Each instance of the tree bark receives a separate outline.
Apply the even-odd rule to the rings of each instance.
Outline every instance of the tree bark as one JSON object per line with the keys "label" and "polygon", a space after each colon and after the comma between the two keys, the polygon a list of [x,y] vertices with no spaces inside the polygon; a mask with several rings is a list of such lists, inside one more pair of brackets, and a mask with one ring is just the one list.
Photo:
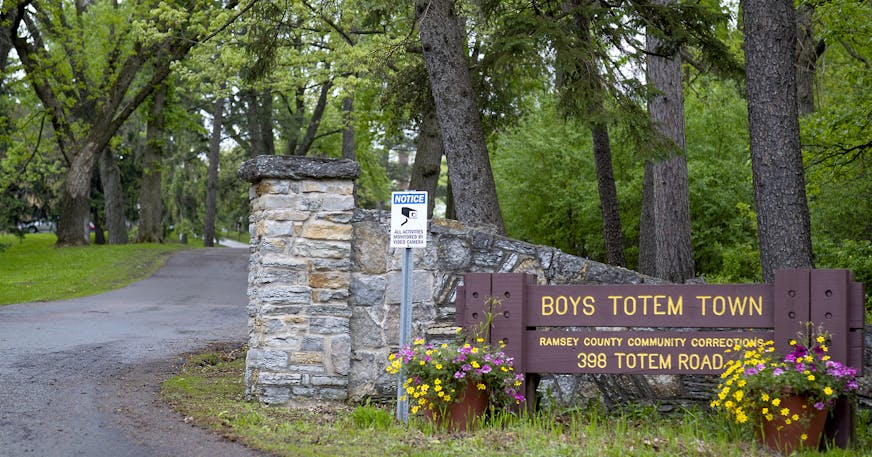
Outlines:
{"label": "tree bark", "polygon": [[109,233],[108,239],[109,245],[128,244],[128,236],[124,211],[124,201],[120,170],[110,149],[106,147],[100,156],[99,165],[100,179],[104,196],[104,210],[107,228]]}
{"label": "tree bark", "polygon": [[[647,66],[648,81],[659,92],[648,101],[649,116],[656,131],[668,140],[673,149],[672,154],[664,159],[655,160],[652,167],[654,206],[655,258],[656,276],[674,282],[683,282],[695,276],[691,232],[687,163],[685,153],[685,135],[680,55],[678,50],[662,44],[657,38],[648,33],[646,44],[648,53]],[[667,3],[672,0],[657,0],[656,3]]]}
{"label": "tree bark", "polygon": [[354,111],[353,96],[349,95],[343,99],[342,108],[344,123],[342,134],[342,157],[346,159],[357,160],[355,146],[355,132],[353,123]]}
{"label": "tree bark", "polygon": [[619,266],[625,266],[623,239],[618,200],[612,164],[609,132],[605,124],[595,123],[591,127],[598,188],[602,218],[606,255],[608,264]]}
{"label": "tree bark", "polygon": [[92,141],[82,146],[78,153],[74,156],[67,173],[62,188],[60,203],[60,220],[65,222],[59,223],[57,233],[58,239],[57,244],[61,246],[80,246],[89,244],[90,184],[91,174],[99,146]]}
{"label": "tree bark", "polygon": [[461,22],[456,14],[453,0],[416,0],[416,16],[419,22],[423,55],[428,74],[443,138],[458,220],[463,222],[493,224],[499,232],[505,232],[480,117],[471,80],[465,50],[465,35]]}
{"label": "tree bark", "polygon": [[431,103],[424,107],[420,120],[415,159],[412,166],[409,184],[409,189],[429,192],[428,197],[427,219],[432,218],[435,205],[435,197],[438,186],[438,182],[441,170],[441,161],[443,153],[443,144],[441,132],[432,99],[430,98]]}
{"label": "tree bark", "polygon": [[657,272],[656,265],[656,243],[654,209],[653,161],[646,161],[644,167],[641,209],[639,232],[639,253],[637,271],[648,276],[656,276]]}
{"label": "tree bark", "polygon": [[246,119],[250,149],[250,156],[255,157],[261,155],[275,155],[275,150],[273,127],[273,114],[272,95],[269,89],[265,89],[260,91],[253,89],[246,89],[242,95],[246,106]]}
{"label": "tree bark", "polygon": [[216,232],[215,224],[216,220],[218,176],[218,166],[220,158],[220,147],[222,132],[222,128],[224,105],[224,99],[219,99],[214,102],[213,112],[212,131],[209,146],[209,162],[207,180],[206,211],[204,226],[204,245],[207,247],[214,247],[214,243]]}
{"label": "tree bark", "polygon": [[160,243],[164,242],[162,223],[163,219],[162,184],[162,163],[164,152],[164,129],[165,121],[164,112],[168,89],[167,84],[162,84],[154,93],[149,107],[146,134],[146,143],[142,153],[142,164],[143,172],[139,199],[140,207],[140,218],[138,234],[136,241],[140,243]]}
{"label": "tree bark", "polygon": [[799,134],[795,73],[796,15],[792,2],[785,0],[745,0],[744,29],[750,145],[761,263],[764,281],[772,282],[776,268],[813,268],[809,215]]}

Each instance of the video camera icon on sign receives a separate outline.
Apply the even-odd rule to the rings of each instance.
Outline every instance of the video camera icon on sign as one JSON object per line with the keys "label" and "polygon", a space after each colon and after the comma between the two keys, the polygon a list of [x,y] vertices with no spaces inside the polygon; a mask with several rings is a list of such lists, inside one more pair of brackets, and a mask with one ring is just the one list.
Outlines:
{"label": "video camera icon on sign", "polygon": [[418,219],[418,211],[410,207],[401,207],[401,213],[406,219],[399,226],[405,225],[410,219]]}

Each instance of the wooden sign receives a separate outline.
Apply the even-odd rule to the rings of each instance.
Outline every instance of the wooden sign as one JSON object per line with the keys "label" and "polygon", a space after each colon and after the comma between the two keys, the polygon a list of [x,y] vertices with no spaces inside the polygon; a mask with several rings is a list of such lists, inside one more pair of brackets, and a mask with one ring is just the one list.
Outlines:
{"label": "wooden sign", "polygon": [[[500,303],[490,329],[491,343],[504,342],[507,355],[514,357],[516,371],[528,374],[547,373],[633,374],[683,374],[706,375],[722,373],[726,360],[739,354],[727,351],[750,340],[761,341],[772,340],[783,354],[789,350],[788,342],[809,322],[824,326],[831,335],[830,354],[835,360],[857,369],[861,377],[863,365],[864,290],[848,270],[781,270],[776,272],[774,284],[693,285],[537,285],[535,275],[516,273],[469,273],[464,276],[464,285],[457,288],[456,319],[459,326],[471,329],[486,321],[488,297],[496,297]],[[853,408],[843,404],[835,409],[837,445],[845,446],[853,432]],[[535,398],[535,383],[527,381],[528,398]]]}

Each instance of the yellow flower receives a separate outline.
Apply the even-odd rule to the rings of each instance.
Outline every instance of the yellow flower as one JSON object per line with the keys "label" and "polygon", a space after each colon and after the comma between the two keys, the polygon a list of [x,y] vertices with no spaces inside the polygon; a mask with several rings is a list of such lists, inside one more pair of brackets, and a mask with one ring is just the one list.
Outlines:
{"label": "yellow flower", "polygon": [[418,345],[423,345],[425,341],[423,338],[416,338],[413,342],[413,344],[417,346]]}
{"label": "yellow flower", "polygon": [[450,402],[452,397],[449,395],[445,395],[443,398],[444,401],[449,402]]}
{"label": "yellow flower", "polygon": [[770,397],[769,397],[768,393],[764,393],[761,395],[761,399],[764,401],[769,401]]}
{"label": "yellow flower", "polygon": [[764,407],[763,409],[762,407],[761,413],[765,415],[767,415],[769,413],[769,409]]}
{"label": "yellow flower", "polygon": [[832,395],[833,393],[833,389],[830,387],[828,386],[824,388],[824,393],[828,396]]}
{"label": "yellow flower", "polygon": [[807,441],[808,439],[808,435],[806,433],[802,433],[801,436],[801,440],[803,441]]}
{"label": "yellow flower", "polygon": [[437,370],[441,370],[443,367],[443,365],[441,363],[437,363],[436,362],[435,367]]}
{"label": "yellow flower", "polygon": [[482,383],[478,383],[476,387],[477,387],[478,390],[484,390],[486,389],[486,385]]}
{"label": "yellow flower", "polygon": [[798,414],[794,413],[791,417],[792,420],[794,421],[798,421],[800,418]]}
{"label": "yellow flower", "polygon": [[813,374],[809,374],[807,377],[807,378],[809,381],[813,381],[815,380],[815,376]]}
{"label": "yellow flower", "polygon": [[789,345],[793,346],[797,344],[797,341],[795,339],[791,339],[789,342]]}
{"label": "yellow flower", "polygon": [[480,368],[480,366],[478,362],[473,360],[472,362],[471,360],[471,366],[474,368]]}
{"label": "yellow flower", "polygon": [[784,416],[788,416],[790,412],[788,408],[782,408],[780,411],[781,415]]}
{"label": "yellow flower", "polygon": [[476,342],[479,343],[483,343],[484,341],[484,339],[480,337],[476,339]]}
{"label": "yellow flower", "polygon": [[771,401],[771,402],[773,406],[779,406],[781,402],[780,398],[776,398]]}
{"label": "yellow flower", "polygon": [[821,335],[819,335],[816,339],[817,342],[819,343],[823,343],[825,342],[825,338]]}
{"label": "yellow flower", "polygon": [[743,398],[744,394],[745,393],[741,390],[737,390],[733,395],[733,396],[736,400],[737,401],[741,402]]}

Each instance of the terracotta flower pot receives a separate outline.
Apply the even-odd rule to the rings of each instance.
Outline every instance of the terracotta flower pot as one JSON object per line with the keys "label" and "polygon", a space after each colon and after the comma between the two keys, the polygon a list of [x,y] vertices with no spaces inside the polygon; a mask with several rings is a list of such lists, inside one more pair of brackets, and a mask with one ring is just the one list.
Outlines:
{"label": "terracotta flower pot", "polygon": [[786,423],[788,418],[776,412],[774,420],[768,421],[764,419],[758,432],[758,439],[768,447],[784,455],[788,455],[795,450],[805,447],[816,449],[823,431],[828,411],[826,407],[822,410],[817,409],[803,396],[790,395],[782,397],[782,401],[778,408],[789,408],[791,417],[794,413],[800,415],[800,420]]}
{"label": "terracotta flower pot", "polygon": [[459,394],[457,401],[453,402],[446,408],[444,417],[440,416],[438,411],[425,411],[424,415],[427,419],[432,421],[441,428],[446,428],[453,431],[460,431],[467,430],[473,427],[477,419],[483,416],[487,410],[489,397],[487,391],[477,389],[475,383],[467,383],[463,391]]}

